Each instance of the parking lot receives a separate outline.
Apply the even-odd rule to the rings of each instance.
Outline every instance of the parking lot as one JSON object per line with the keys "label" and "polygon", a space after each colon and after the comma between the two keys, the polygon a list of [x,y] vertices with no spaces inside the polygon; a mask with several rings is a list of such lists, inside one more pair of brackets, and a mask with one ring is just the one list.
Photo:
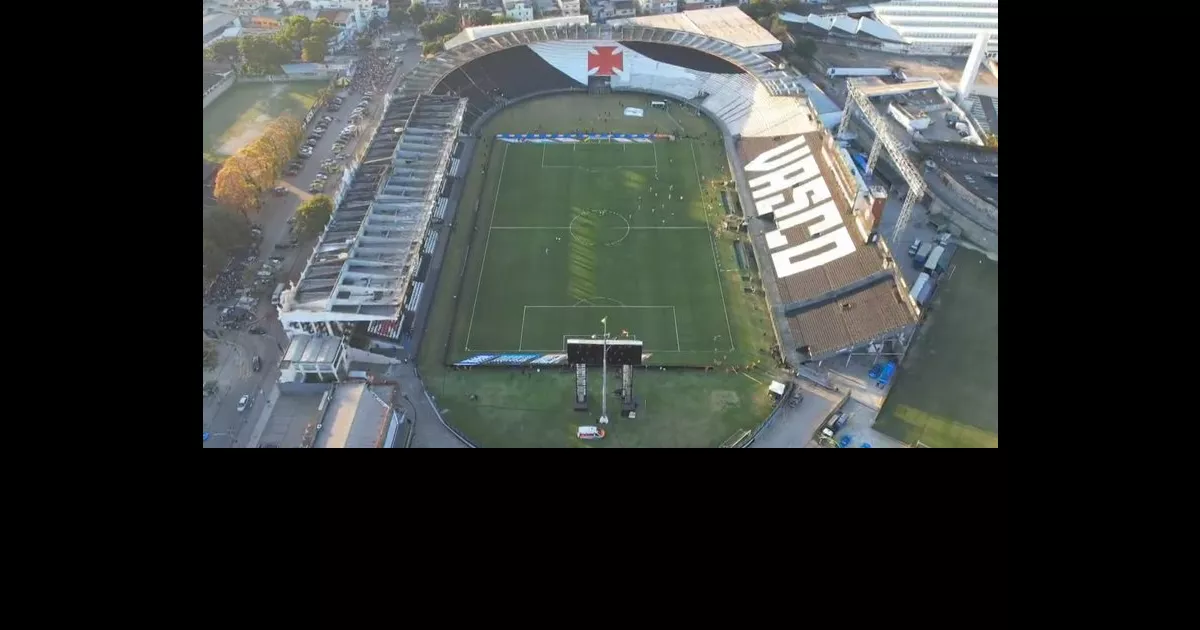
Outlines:
{"label": "parking lot", "polygon": [[[270,300],[275,284],[297,282],[316,240],[293,240],[290,221],[299,205],[313,196],[308,187],[324,172],[329,182],[323,192],[332,193],[338,175],[327,173],[321,162],[335,157],[334,145],[368,86],[363,84],[362,89],[348,88],[342,92],[343,106],[338,112],[320,112],[306,133],[306,139],[324,115],[331,117],[325,133],[311,145],[311,158],[298,160],[303,165],[291,175],[285,175],[278,184],[285,192],[267,195],[261,209],[252,219],[261,231],[254,252],[234,263],[225,288],[213,301],[206,298],[203,320],[205,328],[218,334],[218,363],[214,369],[205,373],[205,382],[217,381],[217,392],[204,399],[203,431],[209,435],[204,447],[227,447],[247,445],[261,401],[270,393],[278,376],[277,363],[288,342]],[[401,76],[419,60],[420,47],[410,47],[385,89],[378,90],[357,126],[360,131],[347,139],[340,152],[351,157],[378,118],[386,91],[394,88]],[[271,262],[271,256],[281,259],[267,282],[258,284],[260,271]],[[238,292],[244,288],[255,301],[242,301],[243,309],[235,309],[222,318],[222,308],[238,307]],[[237,412],[237,402],[242,395],[251,395],[254,400],[246,411]],[[255,356],[260,357],[262,368],[257,373],[251,365]],[[337,164],[348,164],[348,157]]]}

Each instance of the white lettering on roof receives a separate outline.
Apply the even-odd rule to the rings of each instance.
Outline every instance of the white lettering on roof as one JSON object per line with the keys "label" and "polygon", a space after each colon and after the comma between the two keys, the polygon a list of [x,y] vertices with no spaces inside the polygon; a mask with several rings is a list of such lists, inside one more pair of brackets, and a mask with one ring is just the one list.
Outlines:
{"label": "white lettering on roof", "polygon": [[[749,162],[744,169],[749,173],[765,173],[748,181],[755,204],[755,217],[774,213],[777,228],[765,235],[777,276],[782,279],[826,264],[853,253],[856,247],[832,198],[832,194],[819,169],[816,159],[802,135],[791,141],[769,150]],[[807,228],[811,240],[792,246],[783,231],[800,226]],[[793,201],[788,203],[781,192],[790,187]]]}

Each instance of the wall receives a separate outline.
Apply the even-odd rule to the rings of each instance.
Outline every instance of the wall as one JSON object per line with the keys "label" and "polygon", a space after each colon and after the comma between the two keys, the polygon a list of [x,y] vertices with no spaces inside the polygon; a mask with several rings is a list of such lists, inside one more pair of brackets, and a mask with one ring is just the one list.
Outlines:
{"label": "wall", "polygon": [[204,92],[203,99],[203,108],[207,108],[219,97],[235,84],[237,80],[236,74],[231,72],[220,82],[210,87],[208,91]]}

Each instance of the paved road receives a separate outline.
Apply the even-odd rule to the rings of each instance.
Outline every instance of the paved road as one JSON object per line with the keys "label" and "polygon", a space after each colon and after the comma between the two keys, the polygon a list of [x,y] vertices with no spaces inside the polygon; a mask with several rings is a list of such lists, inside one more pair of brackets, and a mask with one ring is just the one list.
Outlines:
{"label": "paved road", "polygon": [[[268,331],[268,335],[251,335],[243,331],[221,331],[221,360],[215,372],[221,387],[217,395],[204,399],[203,431],[213,434],[203,447],[214,448],[240,447],[248,444],[263,404],[278,377],[278,362],[288,341],[272,307],[265,298],[257,314],[260,325]],[[302,202],[310,198],[307,188],[319,171],[321,161],[333,154],[331,148],[355,105],[361,98],[361,91],[356,89],[348,94],[342,110],[331,114],[324,112],[317,116],[332,115],[335,119],[298,176],[284,178],[282,184],[290,190],[284,197],[268,197],[255,221],[263,226],[264,237],[259,252],[260,261],[272,255],[285,255],[286,282],[297,281],[315,244],[315,239],[285,252],[274,252],[274,245],[290,238],[288,221]],[[387,90],[377,90],[372,100],[371,117],[360,125],[361,133],[348,144],[344,152],[351,155],[370,136],[369,132],[382,114],[383,96],[398,84],[401,77],[414,67],[420,59],[420,46],[410,44],[403,56],[403,61]],[[204,308],[204,326],[216,329],[217,307]],[[244,393],[254,397],[253,406],[240,414],[236,409],[237,401]],[[252,372],[251,361],[255,355],[262,358],[262,372]],[[326,192],[333,193],[338,176],[333,176]]]}

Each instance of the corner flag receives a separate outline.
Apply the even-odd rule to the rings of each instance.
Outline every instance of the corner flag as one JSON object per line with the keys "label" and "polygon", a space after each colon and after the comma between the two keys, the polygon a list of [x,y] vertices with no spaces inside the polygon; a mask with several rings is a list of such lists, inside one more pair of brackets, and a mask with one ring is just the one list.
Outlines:
{"label": "corner flag", "polygon": [[606,317],[603,317],[601,321],[602,324],[606,324]]}

